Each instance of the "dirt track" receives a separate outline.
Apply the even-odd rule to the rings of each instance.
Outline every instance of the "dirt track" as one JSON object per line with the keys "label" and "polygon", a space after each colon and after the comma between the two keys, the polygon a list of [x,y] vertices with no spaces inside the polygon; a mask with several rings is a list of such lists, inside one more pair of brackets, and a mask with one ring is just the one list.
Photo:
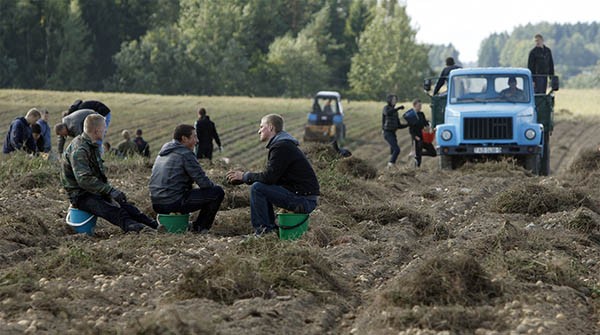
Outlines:
{"label": "dirt track", "polygon": [[[437,170],[437,160],[425,158],[421,171],[402,165],[392,170],[380,170],[376,178],[369,180],[339,173],[340,161],[332,161],[325,148],[306,148],[319,173],[323,192],[319,208],[311,215],[311,229],[300,242],[280,242],[274,237],[247,240],[239,235],[250,232],[247,188],[227,186],[227,198],[211,235],[124,234],[100,219],[96,238],[73,235],[63,222],[67,204],[56,174],[38,168],[16,180],[3,180],[0,192],[0,244],[0,334],[40,333],[63,334],[101,333],[292,334],[463,334],[597,334],[600,330],[597,308],[600,283],[600,216],[596,205],[600,199],[600,174],[597,169],[600,158],[578,144],[598,145],[600,136],[592,121],[559,121],[552,136],[552,177],[539,178],[507,163],[486,163],[450,172]],[[146,187],[150,166],[144,161],[108,161],[109,179],[144,210],[150,212]],[[356,156],[379,167],[386,163],[388,152],[382,138],[377,137],[348,146]],[[569,170],[573,162],[583,157],[596,166],[594,170]],[[217,164],[207,170],[214,181],[221,182],[227,166]],[[364,172],[359,161],[347,161],[359,176]],[[408,135],[400,137],[404,157],[407,152]]]}

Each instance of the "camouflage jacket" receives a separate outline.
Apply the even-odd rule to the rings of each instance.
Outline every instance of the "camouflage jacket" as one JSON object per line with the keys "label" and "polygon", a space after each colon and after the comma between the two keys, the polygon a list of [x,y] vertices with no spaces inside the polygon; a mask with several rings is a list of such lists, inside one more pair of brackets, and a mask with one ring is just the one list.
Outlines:
{"label": "camouflage jacket", "polygon": [[104,173],[103,161],[100,155],[98,144],[93,142],[87,134],[84,133],[75,137],[64,153],[62,165],[61,178],[62,183],[72,201],[85,192],[93,193],[104,196],[109,194],[113,187],[108,183],[106,175]]}

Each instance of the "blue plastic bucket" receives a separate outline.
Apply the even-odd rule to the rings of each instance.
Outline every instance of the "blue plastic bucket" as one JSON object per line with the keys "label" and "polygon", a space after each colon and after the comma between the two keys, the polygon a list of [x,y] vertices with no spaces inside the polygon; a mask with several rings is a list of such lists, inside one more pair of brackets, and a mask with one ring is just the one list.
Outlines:
{"label": "blue plastic bucket", "polygon": [[74,228],[77,233],[85,233],[91,236],[93,235],[97,220],[97,216],[94,215],[85,211],[83,211],[73,207],[69,207],[68,212],[66,218],[66,223],[70,226]]}
{"label": "blue plastic bucket", "polygon": [[415,110],[411,108],[406,112],[403,114],[403,118],[406,120],[409,125],[409,126],[413,126],[417,124],[418,120],[418,118],[417,114]]}

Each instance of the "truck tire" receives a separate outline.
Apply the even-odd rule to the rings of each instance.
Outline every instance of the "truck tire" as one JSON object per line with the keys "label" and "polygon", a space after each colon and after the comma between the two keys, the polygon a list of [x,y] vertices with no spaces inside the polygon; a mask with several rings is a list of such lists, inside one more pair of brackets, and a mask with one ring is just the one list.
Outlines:
{"label": "truck tire", "polygon": [[452,156],[446,155],[441,155],[440,158],[440,168],[443,170],[453,170],[454,168],[454,159]]}
{"label": "truck tire", "polygon": [[523,165],[524,168],[532,173],[536,175],[540,175],[540,171],[541,165],[540,156],[539,154],[536,154],[532,155],[527,155],[524,160]]}
{"label": "truck tire", "polygon": [[549,144],[550,137],[548,132],[544,132],[542,155],[540,166],[540,175],[544,176],[548,176],[550,173],[550,142]]}

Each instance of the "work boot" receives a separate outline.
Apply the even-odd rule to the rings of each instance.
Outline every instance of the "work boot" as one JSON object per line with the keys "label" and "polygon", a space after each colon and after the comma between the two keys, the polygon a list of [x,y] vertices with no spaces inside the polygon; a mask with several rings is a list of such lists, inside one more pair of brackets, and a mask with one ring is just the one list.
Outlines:
{"label": "work boot", "polygon": [[134,221],[129,221],[127,222],[126,222],[123,228],[124,232],[139,232],[146,227],[142,224]]}

